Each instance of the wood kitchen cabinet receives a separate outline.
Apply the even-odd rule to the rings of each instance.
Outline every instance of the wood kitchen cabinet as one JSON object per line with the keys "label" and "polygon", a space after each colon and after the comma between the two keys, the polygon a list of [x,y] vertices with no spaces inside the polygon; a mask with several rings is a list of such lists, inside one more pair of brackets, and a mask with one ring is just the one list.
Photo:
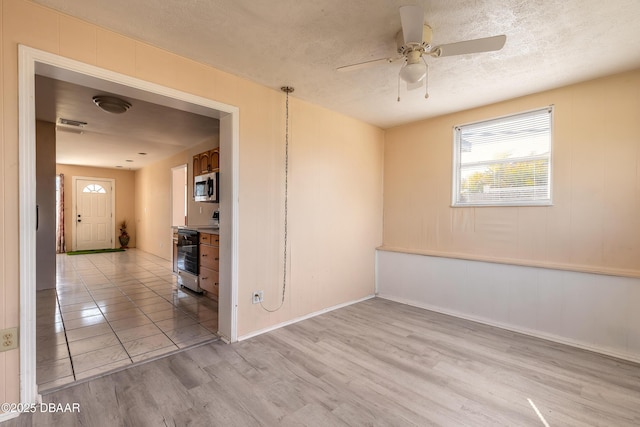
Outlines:
{"label": "wood kitchen cabinet", "polygon": [[215,171],[219,170],[219,147],[209,151],[209,162],[211,167],[211,171]]}
{"label": "wood kitchen cabinet", "polygon": [[192,168],[193,174],[194,177],[200,175],[201,175],[200,168],[200,166],[199,155],[194,155],[193,158],[193,164]]}
{"label": "wood kitchen cabinet", "polygon": [[217,171],[219,168],[219,147],[218,147],[211,150],[204,152],[198,154],[193,156],[193,166],[194,176],[205,174],[211,172]]}
{"label": "wood kitchen cabinet", "polygon": [[207,294],[211,298],[217,301],[219,293],[219,234],[201,233],[199,243],[200,264],[199,269],[199,281],[200,286]]}
{"label": "wood kitchen cabinet", "polygon": [[199,163],[200,173],[203,174],[207,173],[211,171],[211,167],[209,153],[208,151],[199,154]]}

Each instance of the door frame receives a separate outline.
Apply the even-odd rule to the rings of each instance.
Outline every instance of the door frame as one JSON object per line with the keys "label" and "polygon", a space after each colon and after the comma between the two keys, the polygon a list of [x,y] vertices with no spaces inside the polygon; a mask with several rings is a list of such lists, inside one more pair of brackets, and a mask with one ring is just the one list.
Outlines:
{"label": "door frame", "polygon": [[77,180],[83,180],[100,181],[109,182],[111,186],[111,249],[115,248],[116,236],[115,229],[115,194],[116,188],[115,183],[115,179],[111,178],[85,177],[81,176],[72,176],[72,183],[73,188],[72,193],[73,197],[72,206],[72,219],[73,223],[72,228],[73,232],[72,245],[73,245],[72,250],[78,250],[77,243]]}
{"label": "door frame", "polygon": [[19,158],[18,164],[19,186],[19,213],[20,217],[19,232],[20,344],[20,401],[24,404],[36,404],[40,399],[36,379],[36,221],[35,178],[36,141],[35,123],[35,78],[36,74],[64,80],[72,75],[80,82],[100,80],[100,84],[123,86],[157,99],[162,99],[164,105],[218,118],[220,123],[221,163],[229,172],[225,174],[228,178],[222,183],[230,202],[225,203],[223,215],[230,220],[221,232],[221,246],[230,253],[224,264],[226,270],[225,278],[230,284],[230,289],[220,294],[219,307],[219,329],[224,339],[233,342],[237,341],[239,207],[239,108],[237,107],[94,66],[20,44],[18,48],[18,119]]}

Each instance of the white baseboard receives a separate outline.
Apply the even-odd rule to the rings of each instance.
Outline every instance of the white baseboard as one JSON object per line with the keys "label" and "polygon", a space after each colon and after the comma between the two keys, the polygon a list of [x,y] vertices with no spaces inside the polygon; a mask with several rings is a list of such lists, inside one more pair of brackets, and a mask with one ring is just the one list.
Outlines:
{"label": "white baseboard", "polygon": [[355,300],[333,306],[296,318],[262,329],[246,334],[242,336],[238,337],[238,341],[242,341],[292,324],[341,308],[374,298],[376,295],[371,295]]}
{"label": "white baseboard", "polygon": [[625,360],[637,363],[640,363],[640,358],[637,354],[626,353],[599,346],[595,346],[563,337],[513,325],[499,322],[493,320],[466,314],[419,302],[384,294],[378,294],[377,297],[419,308],[487,325],[515,332],[582,349]]}
{"label": "white baseboard", "polygon": [[1,413],[0,416],[0,423],[2,423],[11,419],[16,418],[20,415],[20,412],[7,412],[5,413]]}

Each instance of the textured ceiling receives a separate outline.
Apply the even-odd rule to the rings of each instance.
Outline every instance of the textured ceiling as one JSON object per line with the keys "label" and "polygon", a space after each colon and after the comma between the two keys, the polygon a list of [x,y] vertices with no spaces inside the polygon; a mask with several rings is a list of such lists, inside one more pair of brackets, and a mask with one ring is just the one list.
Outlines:
{"label": "textured ceiling", "polygon": [[[288,85],[296,87],[294,96],[385,128],[420,119],[469,108],[626,70],[640,67],[640,0],[460,0],[407,1],[393,0],[234,0],[113,0],[107,1],[65,0],[36,0],[41,4],[273,88]],[[395,51],[394,37],[400,28],[398,8],[406,4],[419,4],[425,9],[425,20],[433,29],[433,45],[503,34],[508,35],[505,47],[499,52],[443,58],[429,58],[429,99],[425,101],[423,91],[401,89],[402,102],[396,102],[399,63],[379,65],[368,69],[338,74],[336,67],[393,55]]]}

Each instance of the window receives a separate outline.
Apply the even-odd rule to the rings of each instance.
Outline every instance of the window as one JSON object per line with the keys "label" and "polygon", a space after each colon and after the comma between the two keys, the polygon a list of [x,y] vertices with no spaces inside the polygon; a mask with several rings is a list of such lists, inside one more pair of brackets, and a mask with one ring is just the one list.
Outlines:
{"label": "window", "polygon": [[101,186],[97,184],[90,184],[83,188],[83,193],[99,193],[104,194],[106,193],[105,189]]}
{"label": "window", "polygon": [[454,127],[454,151],[453,206],[502,206],[551,205],[551,140],[553,107],[545,108],[480,122],[462,125]]}

